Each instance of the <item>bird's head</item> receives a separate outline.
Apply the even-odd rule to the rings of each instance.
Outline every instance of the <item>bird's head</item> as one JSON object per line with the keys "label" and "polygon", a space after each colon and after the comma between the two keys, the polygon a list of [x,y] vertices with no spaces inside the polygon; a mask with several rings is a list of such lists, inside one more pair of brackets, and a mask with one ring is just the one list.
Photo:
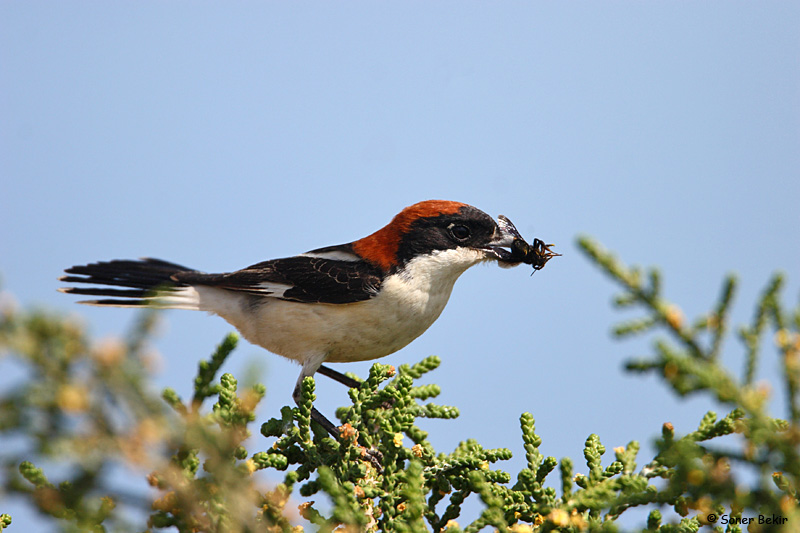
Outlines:
{"label": "bird's head", "polygon": [[422,257],[436,257],[456,268],[466,268],[482,261],[495,260],[503,266],[514,266],[522,261],[513,254],[512,247],[519,235],[510,223],[506,225],[504,216],[498,221],[475,207],[460,202],[437,200],[428,200],[406,207],[386,226],[374,233],[353,243],[353,250],[364,259],[388,272],[399,270],[414,259]]}

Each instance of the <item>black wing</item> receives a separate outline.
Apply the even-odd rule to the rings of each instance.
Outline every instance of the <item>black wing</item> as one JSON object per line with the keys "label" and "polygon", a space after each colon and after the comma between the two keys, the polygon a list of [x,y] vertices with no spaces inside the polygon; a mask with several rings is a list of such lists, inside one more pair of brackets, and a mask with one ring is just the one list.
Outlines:
{"label": "black wing", "polygon": [[382,275],[379,269],[362,261],[354,261],[311,255],[312,254],[266,261],[235,272],[224,274],[205,274],[197,272],[182,272],[173,276],[174,280],[181,283],[219,287],[229,290],[299,302],[340,304],[356,302],[370,299],[376,295],[382,282]]}

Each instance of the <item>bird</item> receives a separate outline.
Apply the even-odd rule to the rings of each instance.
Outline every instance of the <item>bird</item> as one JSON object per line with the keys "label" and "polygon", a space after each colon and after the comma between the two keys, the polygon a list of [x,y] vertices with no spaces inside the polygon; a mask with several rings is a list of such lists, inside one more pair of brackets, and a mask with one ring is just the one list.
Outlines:
{"label": "bird", "polygon": [[[386,226],[360,239],[348,243],[315,249],[295,256],[264,261],[229,273],[206,273],[163,260],[151,258],[103,261],[65,269],[61,282],[95,287],[71,286],[58,289],[63,293],[104,297],[78,303],[106,307],[150,307],[198,310],[218,315],[235,327],[247,341],[302,365],[292,397],[299,404],[302,380],[318,372],[350,387],[358,387],[359,382],[322,364],[371,360],[399,351],[426,331],[441,314],[460,275],[476,264],[493,261],[506,268],[533,261],[533,254],[512,223],[501,215],[497,220],[474,206],[452,200],[426,200],[402,209]],[[334,437],[339,436],[339,428],[313,407],[312,418]],[[555,254],[537,239],[542,265]]]}

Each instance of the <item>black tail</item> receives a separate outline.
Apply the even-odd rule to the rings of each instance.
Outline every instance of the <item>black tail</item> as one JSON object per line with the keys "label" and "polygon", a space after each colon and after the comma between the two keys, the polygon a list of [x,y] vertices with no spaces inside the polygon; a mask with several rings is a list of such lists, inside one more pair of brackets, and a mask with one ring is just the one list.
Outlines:
{"label": "black tail", "polygon": [[[94,296],[106,296],[116,298],[79,302],[92,305],[129,307],[134,306],[161,306],[166,307],[197,308],[196,293],[186,284],[176,282],[171,278],[174,274],[193,270],[183,266],[157,259],[144,258],[140,260],[115,260],[72,267],[64,271],[69,275],[58,278],[64,282],[97,285],[104,286],[100,288],[65,287],[58,290],[65,293]],[[108,288],[110,287],[125,287],[125,289]]]}

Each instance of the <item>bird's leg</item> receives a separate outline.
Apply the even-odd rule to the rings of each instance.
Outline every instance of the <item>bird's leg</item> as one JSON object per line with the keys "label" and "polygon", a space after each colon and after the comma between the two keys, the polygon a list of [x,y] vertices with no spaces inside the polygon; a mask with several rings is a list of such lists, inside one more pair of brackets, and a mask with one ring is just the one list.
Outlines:
{"label": "bird's leg", "polygon": [[362,383],[341,373],[325,366],[321,365],[317,370],[317,373],[321,374],[330,378],[338,382],[343,384],[349,388],[359,388]]}
{"label": "bird's leg", "polygon": [[[338,440],[339,436],[339,429],[321,413],[316,408],[312,407],[311,410],[311,418],[318,423],[333,437]],[[308,368],[304,365],[293,392],[293,399],[299,407],[302,393],[302,383],[305,377],[313,375],[314,371],[311,369],[310,373]]]}
{"label": "bird's leg", "polygon": [[[340,436],[340,430],[320,412],[316,408],[312,407],[311,412],[311,418],[322,426],[334,439],[338,441]],[[299,407],[302,394],[302,383],[305,377],[313,375],[317,369],[310,365],[304,365],[293,392],[293,399]],[[365,448],[366,453],[363,457],[379,472],[383,471],[382,463],[383,455],[379,450]],[[353,385],[351,388],[360,386],[358,382],[340,373],[324,367],[318,367],[326,369],[319,372],[346,385],[350,386],[352,381]]]}

